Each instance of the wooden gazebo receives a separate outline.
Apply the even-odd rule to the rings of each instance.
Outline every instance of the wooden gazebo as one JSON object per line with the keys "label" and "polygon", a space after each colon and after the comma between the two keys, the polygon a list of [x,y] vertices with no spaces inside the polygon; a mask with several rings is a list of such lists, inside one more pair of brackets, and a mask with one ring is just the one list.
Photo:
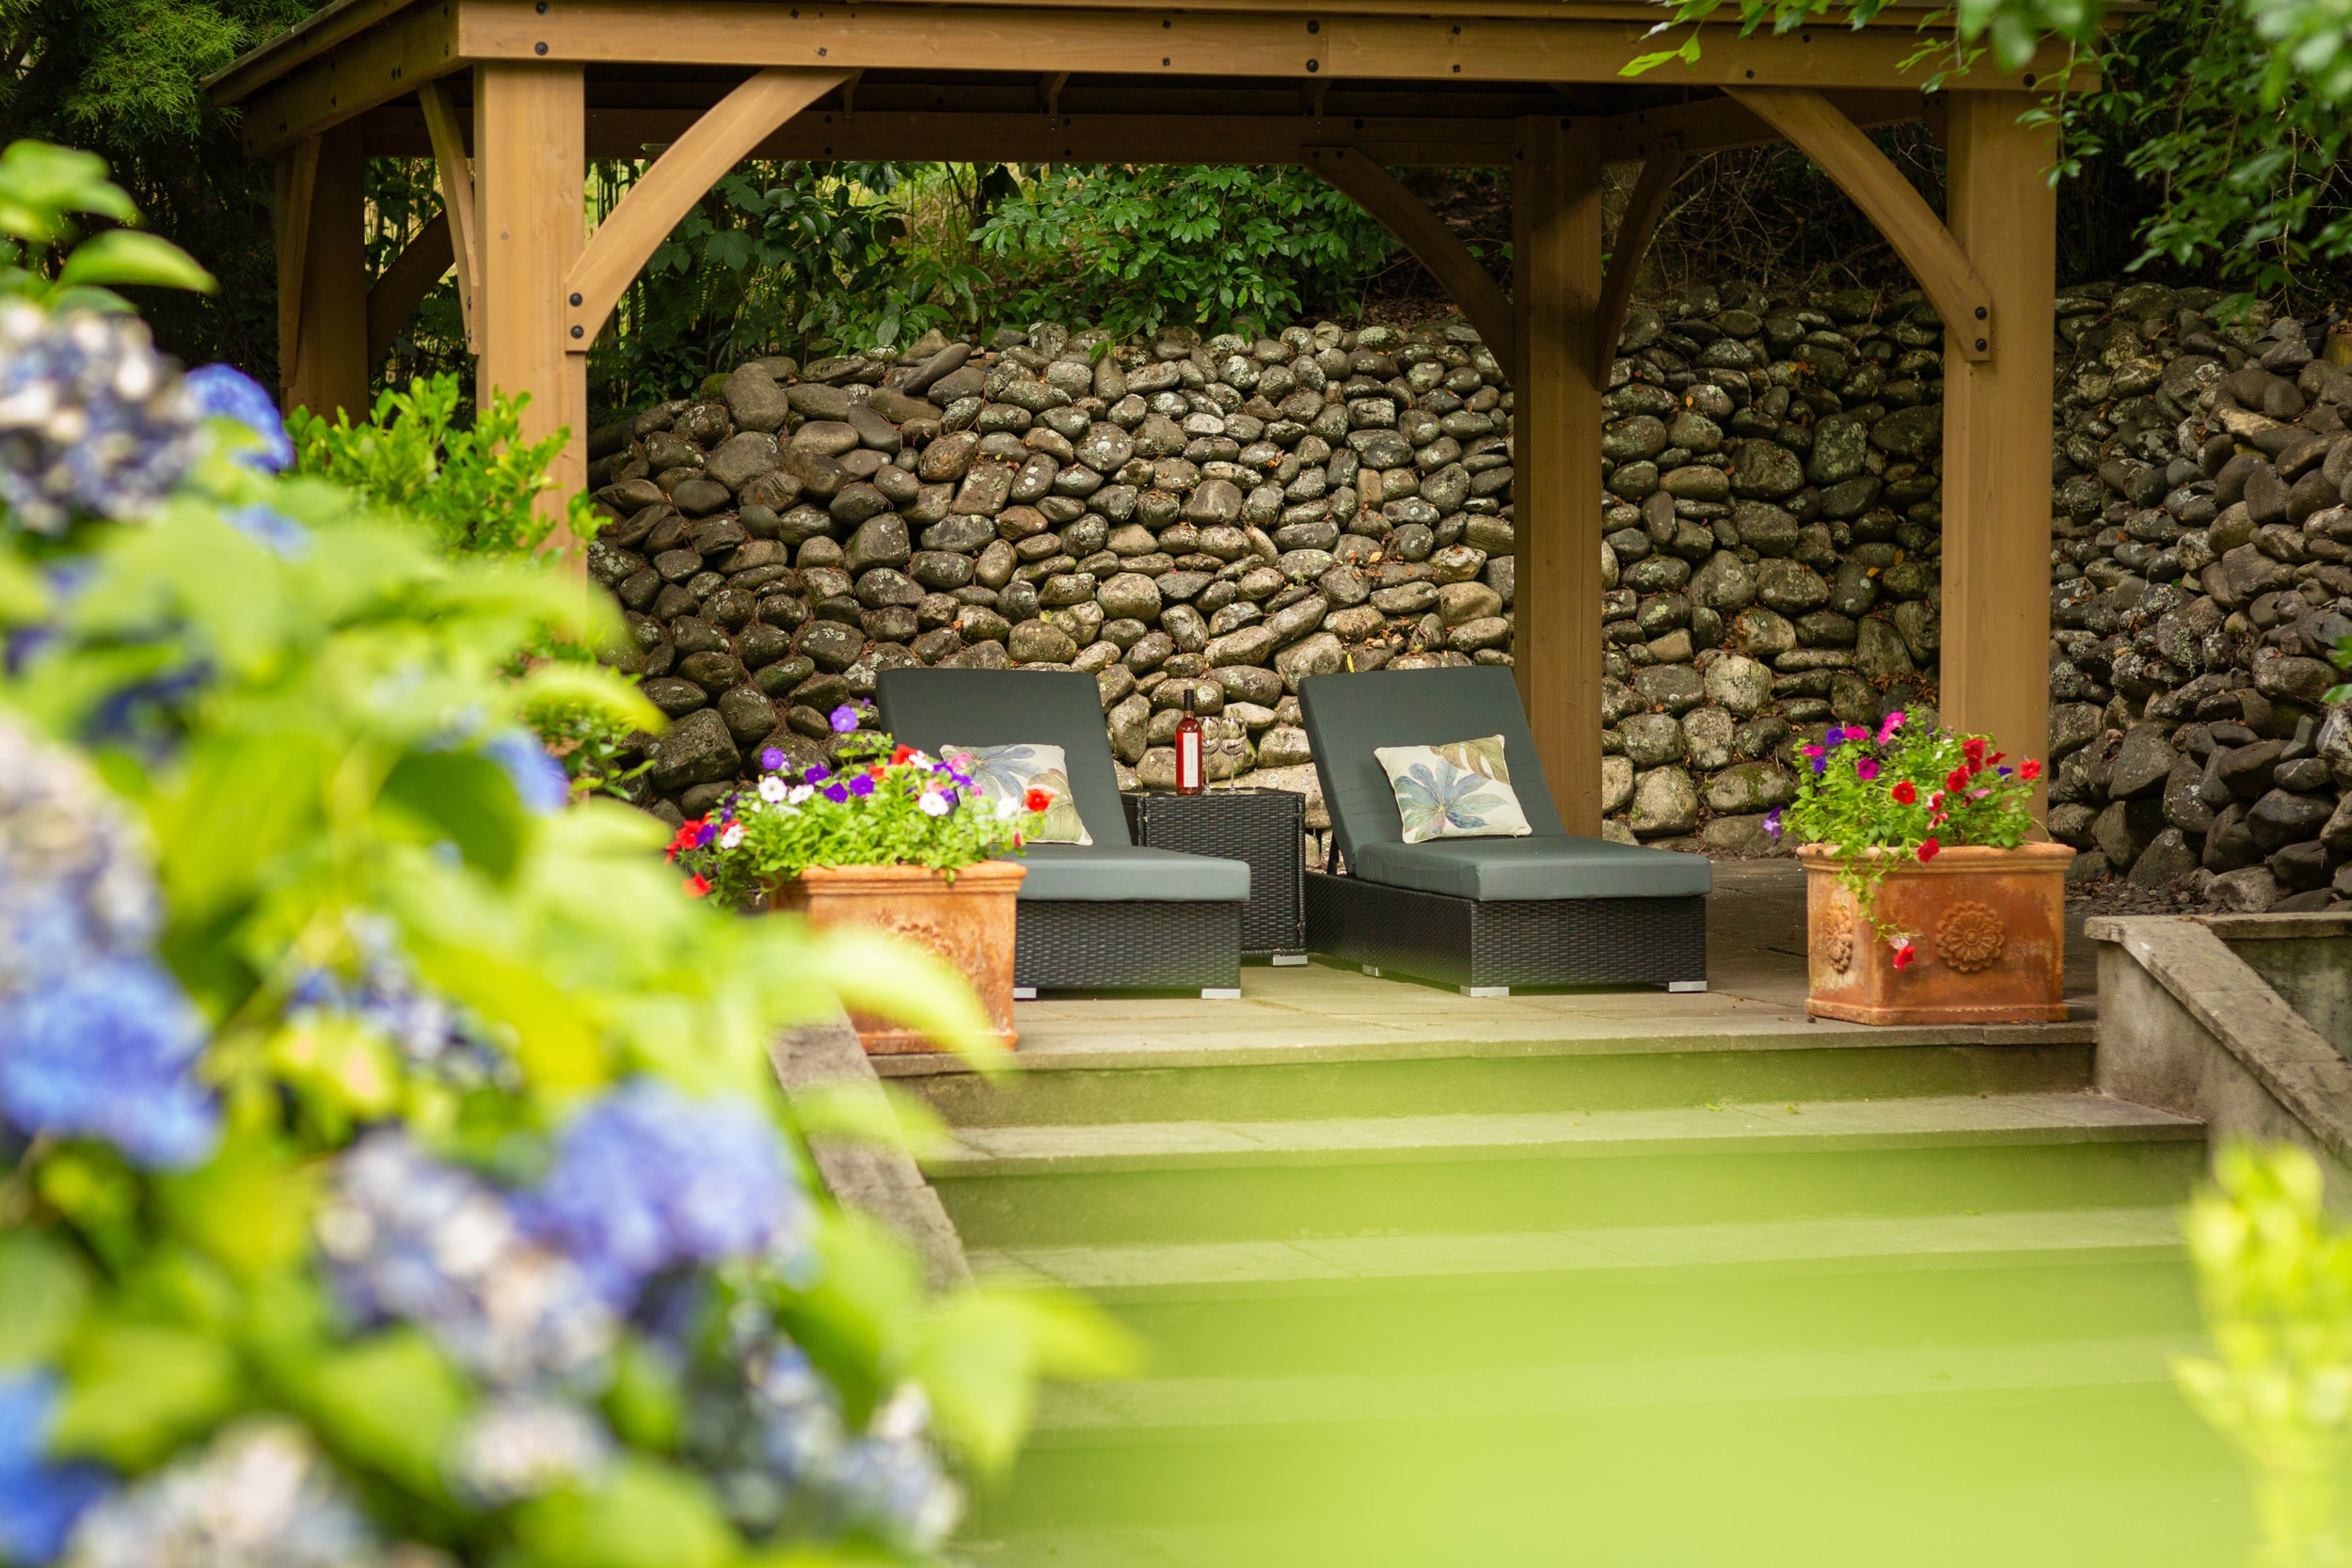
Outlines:
{"label": "wooden gazebo", "polygon": [[[278,160],[281,346],[288,404],[360,409],[374,363],[426,291],[455,266],[481,388],[530,391],[532,432],[574,432],[561,478],[584,482],[585,354],[655,247],[714,181],[743,158],[1299,164],[1316,169],[1375,214],[1442,281],[1512,380],[1516,417],[1517,673],[1542,758],[1571,832],[1600,830],[1600,390],[1643,249],[1684,159],[1708,150],[1785,137],[1816,160],[1881,228],[1946,322],[1942,689],[1947,719],[2035,756],[2045,749],[2054,227],[2048,129],[2021,121],[2069,59],[2060,48],[2014,76],[1982,62],[1925,95],[1920,15],[1899,6],[1863,28],[1826,25],[1751,38],[1710,26],[1698,63],[1623,77],[1662,8],[1638,0],[1189,0],[1180,8],[1131,0],[941,0],[849,5],[791,0],[339,0],[223,71],[215,95],[242,108],[248,150]],[[1510,166],[1516,185],[1515,285],[1507,294],[1387,169],[1412,164]],[[371,288],[363,268],[362,169],[370,155],[435,157],[445,212]],[[1940,219],[1865,135],[1865,127],[1926,117],[1949,152],[1947,212]],[[582,208],[587,159],[650,155],[660,155],[591,235]],[[1601,169],[1639,161],[1631,205],[1604,259]]]}

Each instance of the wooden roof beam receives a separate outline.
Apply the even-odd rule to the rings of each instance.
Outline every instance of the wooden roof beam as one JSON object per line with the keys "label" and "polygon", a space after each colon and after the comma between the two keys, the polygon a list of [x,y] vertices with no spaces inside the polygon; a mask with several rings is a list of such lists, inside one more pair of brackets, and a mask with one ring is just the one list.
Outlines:
{"label": "wooden roof beam", "polygon": [[1515,379],[1517,337],[1512,301],[1458,237],[1391,174],[1359,150],[1336,148],[1306,148],[1303,164],[1345,194],[1383,225],[1428,269],[1481,337],[1509,380]]}
{"label": "wooden roof beam", "polygon": [[1962,246],[1928,203],[1864,133],[1819,93],[1797,88],[1730,88],[1740,101],[1813,159],[1871,220],[1909,268],[1947,325],[1949,341],[1966,359],[1982,360],[1991,356],[1994,328],[1991,293]]}
{"label": "wooden roof beam", "polygon": [[270,155],[411,92],[427,82],[460,68],[456,42],[459,4],[448,1],[411,10],[317,55],[266,87],[249,101],[244,116],[245,148],[249,156]]}
{"label": "wooden roof beam", "polygon": [[[366,297],[367,362],[372,369],[384,361],[407,321],[457,259],[447,212],[435,217],[414,236],[369,289]],[[472,347],[472,334],[469,321],[469,347]]]}
{"label": "wooden roof beam", "polygon": [[[532,0],[464,0],[458,8],[458,49],[467,59],[541,59],[637,65],[710,65],[1007,71],[1029,76],[1046,60],[1057,70],[1168,78],[1189,75],[1493,82],[1621,82],[1620,69],[1651,42],[1642,21],[1239,12],[875,4],[779,6],[754,0],[707,0],[690,6],[657,0],[567,0],[542,14]],[[1914,62],[1922,36],[1910,29],[1820,27],[1788,34],[1711,38],[1698,63],[1675,69],[1677,86],[1745,84],[1869,88],[1925,79],[1932,65]],[[1946,83],[1954,92],[2016,87],[2015,77],[1983,68]],[[2052,45],[2035,57],[2034,72],[2065,69],[2065,52]]]}

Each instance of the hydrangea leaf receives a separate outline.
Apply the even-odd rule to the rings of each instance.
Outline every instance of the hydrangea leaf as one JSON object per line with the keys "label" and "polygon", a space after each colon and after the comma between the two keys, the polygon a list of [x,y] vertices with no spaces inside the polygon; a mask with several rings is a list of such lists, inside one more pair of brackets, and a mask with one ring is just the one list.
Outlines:
{"label": "hydrangea leaf", "polygon": [[73,1331],[90,1291],[89,1271],[72,1249],[48,1233],[29,1230],[0,1232],[0,1368],[50,1361]]}
{"label": "hydrangea leaf", "polygon": [[1140,1346],[1128,1332],[1083,1299],[1056,1292],[965,1291],[945,1300],[923,1324],[909,1367],[930,1399],[937,1430],[984,1473],[997,1473],[1009,1465],[1029,1424],[1037,1376],[1043,1370],[1063,1377],[1104,1378],[1132,1375],[1140,1361]]}
{"label": "hydrangea leaf", "polygon": [[778,1302],[779,1322],[840,1393],[850,1425],[862,1425],[882,1395],[902,1372],[926,1307],[920,1265],[903,1241],[879,1222],[853,1211],[825,1211],[812,1231],[811,1243],[819,1261],[813,1283]]}
{"label": "hydrangea leaf", "polygon": [[436,836],[453,843],[468,863],[504,883],[518,866],[531,822],[510,778],[494,761],[475,753],[453,752],[414,752],[402,759],[386,778],[381,798],[384,802],[407,813]]}
{"label": "hydrangea leaf", "polygon": [[231,1140],[206,1166],[165,1180],[160,1191],[165,1212],[177,1233],[241,1278],[255,1279],[297,1265],[307,1254],[317,1187],[315,1172],[293,1164],[272,1141],[248,1134]]}
{"label": "hydrangea leaf", "polygon": [[421,1331],[401,1327],[317,1363],[308,1378],[307,1403],[322,1436],[348,1458],[390,1477],[419,1496],[435,1498],[445,1497],[444,1464],[474,1398],[470,1385]]}
{"label": "hydrangea leaf", "polygon": [[980,1005],[961,974],[926,948],[869,927],[847,924],[810,935],[819,958],[846,1006],[880,1015],[912,1026],[976,1067],[1003,1069],[1009,1054],[992,1031]]}
{"label": "hydrangea leaf", "polygon": [[629,1334],[619,1342],[612,1357],[612,1380],[601,1404],[616,1433],[635,1447],[665,1453],[675,1447],[686,1408],[680,1369],[670,1356],[647,1343],[642,1336]]}
{"label": "hydrangea leaf", "polygon": [[53,1427],[52,1449],[61,1456],[94,1457],[125,1470],[142,1469],[162,1460],[186,1441],[215,1426],[236,1408],[245,1394],[232,1349],[220,1336],[200,1330],[111,1319],[86,1325],[68,1349],[65,1360],[67,1385]]}
{"label": "hydrangea leaf", "polygon": [[565,1491],[518,1509],[515,1521],[518,1541],[534,1562],[564,1568],[720,1568],[738,1560],[740,1546],[705,1481],[675,1467],[632,1456],[618,1463],[593,1491]]}
{"label": "hydrangea leaf", "polygon": [[67,285],[145,285],[210,293],[217,289],[217,280],[182,248],[156,235],[119,228],[100,233],[77,245],[60,269],[59,281]]}

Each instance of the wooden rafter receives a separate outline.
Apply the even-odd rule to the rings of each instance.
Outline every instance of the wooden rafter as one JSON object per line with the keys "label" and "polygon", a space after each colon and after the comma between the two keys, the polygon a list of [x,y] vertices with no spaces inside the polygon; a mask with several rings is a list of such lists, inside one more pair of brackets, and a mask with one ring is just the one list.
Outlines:
{"label": "wooden rafter", "polygon": [[442,83],[433,82],[419,87],[419,95],[434,157],[445,217],[450,229],[448,243],[458,276],[462,325],[469,351],[477,351],[476,301],[481,261],[478,206],[463,121]]}
{"label": "wooden rafter", "polygon": [[278,334],[281,378],[291,386],[295,367],[289,347],[299,341],[308,246],[321,151],[319,137],[307,137],[278,158],[275,223],[280,281],[278,292]]}
{"label": "wooden rafter", "polygon": [[1343,148],[1306,149],[1304,166],[1347,195],[1389,230],[1432,273],[1470,325],[1475,327],[1509,380],[1514,376],[1516,333],[1511,300],[1457,236],[1387,170],[1360,153]]}
{"label": "wooden rafter", "polygon": [[266,156],[406,94],[437,76],[457,69],[455,0],[414,8],[310,58],[251,98],[244,117],[245,147],[249,155]]}
{"label": "wooden rafter", "polygon": [[568,347],[584,354],[647,259],[715,181],[748,155],[781,124],[843,82],[848,72],[841,70],[767,69],[741,85],[690,126],[634,184],[598,228],[570,269],[568,279]]}
{"label": "wooden rafter", "polygon": [[427,294],[451,269],[455,257],[449,216],[446,213],[436,216],[416,234],[370,288],[365,301],[369,366],[381,365],[402,329]]}
{"label": "wooden rafter", "polygon": [[1675,182],[1685,163],[1685,153],[1675,136],[1662,136],[1643,163],[1622,217],[1611,252],[1600,293],[1595,340],[1598,358],[1593,372],[1604,385],[1647,245],[1664,213]]}
{"label": "wooden rafter", "polygon": [[1791,87],[1733,88],[1731,94],[1812,158],[1880,230],[1925,291],[1948,328],[1951,344],[1966,359],[1984,359],[1991,356],[1995,324],[1992,318],[1992,294],[1958,241],[1915,189],[1857,126],[1817,92]]}

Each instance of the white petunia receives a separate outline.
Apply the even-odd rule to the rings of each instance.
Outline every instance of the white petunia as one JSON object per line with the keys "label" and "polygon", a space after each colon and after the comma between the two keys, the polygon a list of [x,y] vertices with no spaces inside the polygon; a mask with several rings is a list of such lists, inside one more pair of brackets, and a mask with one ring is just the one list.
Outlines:
{"label": "white petunia", "polygon": [[744,835],[744,829],[740,821],[728,824],[718,839],[718,847],[723,850],[732,850],[740,845]]}
{"label": "white petunia", "polygon": [[918,802],[919,809],[927,815],[935,817],[944,816],[950,809],[950,803],[945,795],[937,791],[926,791],[920,797]]}
{"label": "white petunia", "polygon": [[791,788],[787,798],[789,804],[799,806],[813,798],[816,793],[815,787],[807,784]]}
{"label": "white petunia", "polygon": [[786,800],[788,787],[780,776],[771,773],[763,776],[758,782],[757,790],[761,799],[771,803]]}

